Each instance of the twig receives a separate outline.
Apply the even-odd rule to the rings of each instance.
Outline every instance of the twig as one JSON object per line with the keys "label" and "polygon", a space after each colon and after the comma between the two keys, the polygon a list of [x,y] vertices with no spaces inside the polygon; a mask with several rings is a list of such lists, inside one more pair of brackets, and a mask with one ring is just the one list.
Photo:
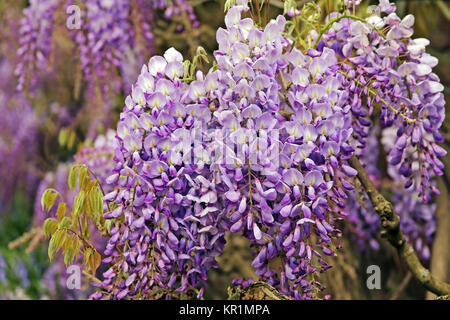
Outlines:
{"label": "twig", "polygon": [[441,281],[432,276],[429,270],[423,267],[413,249],[407,242],[403,233],[400,229],[400,217],[394,213],[392,204],[381,195],[367,174],[365,170],[356,156],[352,156],[347,162],[358,171],[357,175],[369,198],[376,212],[380,217],[382,231],[381,236],[389,241],[391,245],[396,248],[400,257],[406,264],[414,277],[428,290],[440,296],[446,295],[450,295],[450,284]]}

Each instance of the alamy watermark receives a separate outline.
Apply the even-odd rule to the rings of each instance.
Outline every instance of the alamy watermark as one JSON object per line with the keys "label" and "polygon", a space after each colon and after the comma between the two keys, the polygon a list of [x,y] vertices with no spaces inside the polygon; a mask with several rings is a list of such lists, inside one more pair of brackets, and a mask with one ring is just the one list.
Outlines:
{"label": "alamy watermark", "polygon": [[66,8],[66,12],[68,16],[66,20],[66,25],[69,30],[80,29],[81,27],[81,9],[79,6],[75,5],[71,5]]}
{"label": "alamy watermark", "polygon": [[71,265],[67,268],[66,273],[68,276],[66,280],[66,287],[70,290],[79,290],[81,287],[81,270],[80,266],[76,265]]}
{"label": "alamy watermark", "polygon": [[379,266],[377,265],[371,265],[367,267],[366,272],[369,276],[366,281],[366,285],[369,290],[372,290],[377,289],[377,290],[381,289],[381,270]]}

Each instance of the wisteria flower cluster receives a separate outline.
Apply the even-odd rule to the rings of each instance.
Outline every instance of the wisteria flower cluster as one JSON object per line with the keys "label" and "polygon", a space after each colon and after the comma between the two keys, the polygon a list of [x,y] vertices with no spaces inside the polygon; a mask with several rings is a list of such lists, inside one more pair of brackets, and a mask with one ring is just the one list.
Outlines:
{"label": "wisteria flower cluster", "polygon": [[[322,287],[316,276],[330,267],[324,256],[335,256],[341,234],[336,222],[348,216],[349,197],[354,197],[356,171],[346,161],[352,156],[367,153],[380,130],[396,129],[395,138],[389,140],[389,173],[404,177],[405,192],[415,193],[425,202],[430,199],[427,190],[437,191],[430,179],[442,173],[443,164],[438,158],[446,153],[437,143],[443,142],[438,130],[443,120],[444,102],[439,78],[430,70],[438,62],[423,50],[428,41],[420,39],[411,40],[413,18],[409,16],[401,20],[396,16],[394,6],[385,1],[372,8],[374,14],[366,19],[356,19],[348,12],[331,14],[324,29],[310,34],[313,45],[304,51],[298,49],[286,30],[286,18],[280,15],[263,28],[243,16],[248,9],[247,1],[236,1],[225,16],[226,28],[217,30],[218,49],[214,54],[216,65],[205,74],[199,71],[194,73],[184,66],[182,55],[172,47],[162,56],[155,56],[144,66],[127,99],[117,127],[114,173],[106,180],[113,190],[104,197],[113,206],[103,217],[114,221],[103,262],[111,267],[104,273],[101,288],[91,298],[142,299],[156,297],[201,297],[209,269],[218,265],[214,258],[224,249],[226,232],[241,232],[252,244],[255,255],[252,264],[258,276],[277,288],[282,293],[297,299],[316,298]],[[379,157],[376,153],[362,160],[367,167],[373,166]],[[373,114],[379,115],[381,128],[371,131]],[[396,209],[403,213],[412,208],[409,204],[399,202]],[[270,262],[279,259],[282,268],[271,267]],[[414,238],[415,232],[405,231]]]}
{"label": "wisteria flower cluster", "polygon": [[[39,73],[49,73],[49,60],[55,49],[54,33],[59,29],[63,30],[76,46],[79,62],[75,62],[79,65],[88,88],[95,95],[104,97],[109,90],[128,90],[127,84],[123,83],[119,75],[128,73],[129,56],[135,55],[141,64],[144,58],[152,53],[154,40],[153,29],[155,20],[162,12],[165,17],[169,19],[174,15],[187,11],[187,22],[197,28],[198,23],[192,8],[186,0],[166,1],[120,0],[116,1],[106,0],[87,0],[83,1],[71,0],[62,1],[52,0],[30,1],[29,6],[24,9],[24,15],[20,22],[20,47],[17,53],[20,59],[16,69],[16,74],[19,79],[17,89],[34,88],[39,80]],[[78,11],[69,11],[72,6],[77,6]],[[68,26],[69,22],[75,26]]]}
{"label": "wisteria flower cluster", "polygon": [[[96,248],[102,248],[102,263],[91,299],[168,299],[203,298],[210,269],[220,267],[216,259],[224,250],[227,233],[238,233],[250,242],[253,258],[251,265],[259,279],[273,286],[282,294],[294,299],[323,299],[320,274],[328,270],[341,247],[340,238],[347,230],[363,250],[378,248],[379,219],[351,163],[350,158],[358,158],[373,182],[383,193],[390,194],[395,211],[401,218],[401,230],[423,260],[429,259],[435,226],[433,196],[439,193],[433,178],[443,174],[444,165],[440,158],[447,153],[439,144],[445,140],[439,131],[445,116],[443,87],[433,70],[438,60],[426,52],[427,39],[412,39],[414,16],[397,17],[395,5],[385,0],[370,8],[366,19],[351,14],[360,1],[344,1],[344,9],[327,15],[324,26],[318,27],[319,8],[314,3],[299,11],[293,1],[286,1],[285,12],[266,23],[252,13],[247,0],[228,0],[226,6],[225,27],[216,31],[217,46],[210,69],[197,70],[198,61],[209,62],[205,50],[199,47],[191,63],[174,47],[152,57],[142,67],[135,83],[130,87],[115,131],[99,139],[93,147],[82,148],[75,157],[75,163],[84,163],[100,182],[105,201],[102,219],[108,238],[94,240]],[[87,0],[83,28],[71,33],[72,40],[78,44],[81,67],[90,90],[99,95],[128,86],[133,73],[128,54],[136,49],[138,63],[152,49],[153,35],[149,18],[164,11],[167,20],[183,13],[192,26],[197,26],[195,15],[186,1],[131,1]],[[23,88],[34,67],[46,68],[51,50],[51,39],[41,40],[39,36],[51,34],[59,4],[50,1],[32,2],[22,23],[22,33],[27,34],[18,53],[23,59],[16,71],[20,78],[19,89]],[[56,182],[56,188],[72,203],[65,179],[71,166],[61,164],[55,176],[49,174],[40,186],[36,202],[49,185]],[[298,20],[308,21],[307,15],[314,20],[305,38],[297,29]],[[35,14],[41,15],[44,8],[50,16],[39,24],[28,24]],[[249,286],[254,280],[238,278],[232,284]],[[42,209],[34,214],[40,225],[44,216]]]}
{"label": "wisteria flower cluster", "polygon": [[[360,144],[358,147],[365,155],[372,154],[371,159],[366,160],[368,168],[376,168],[380,159],[373,153],[374,145],[368,146],[370,139],[370,116],[378,112],[382,126],[383,146],[388,153],[388,172],[393,181],[402,183],[405,188],[397,187],[393,189],[396,201],[395,209],[402,218],[402,225],[410,241],[417,243],[416,248],[425,260],[429,258],[429,248],[422,243],[430,243],[435,229],[433,215],[435,205],[426,203],[431,200],[433,194],[439,193],[432,180],[433,175],[442,175],[443,163],[438,159],[446,154],[445,150],[437,144],[444,141],[439,129],[445,117],[445,103],[439,78],[431,71],[438,61],[424,50],[429,43],[427,39],[411,39],[414,16],[408,15],[402,21],[395,13],[395,5],[385,1],[380,1],[380,6],[370,7],[371,16],[364,21],[355,21],[345,15],[330,14],[329,22],[336,21],[317,43],[317,47],[331,47],[342,57],[340,73],[345,75],[348,81],[348,90],[353,97],[352,105],[354,137]],[[359,98],[363,94],[367,99]],[[373,224],[370,230],[374,231]]]}

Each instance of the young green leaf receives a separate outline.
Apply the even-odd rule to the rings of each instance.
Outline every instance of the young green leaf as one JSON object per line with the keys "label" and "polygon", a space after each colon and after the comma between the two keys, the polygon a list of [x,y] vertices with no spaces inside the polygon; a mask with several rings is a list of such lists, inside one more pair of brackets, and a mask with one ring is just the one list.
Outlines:
{"label": "young green leaf", "polygon": [[68,266],[69,266],[72,261],[73,255],[73,250],[72,246],[70,246],[65,253],[64,260],[65,265]]}
{"label": "young green leaf", "polygon": [[92,248],[88,247],[89,248],[85,248],[84,253],[84,261],[83,261],[85,266],[88,267],[89,265],[90,258],[93,253],[93,252]]}
{"label": "young green leaf", "polygon": [[66,210],[67,212],[67,204],[66,206],[65,202],[60,202],[58,205],[56,216],[57,216],[58,221],[61,221],[65,216]]}
{"label": "young green leaf", "polygon": [[57,224],[58,226],[57,220],[53,218],[47,218],[44,223],[43,228],[44,234],[47,236],[53,235],[57,229]]}
{"label": "young green leaf", "polygon": [[59,229],[66,228],[68,227],[71,221],[69,217],[65,216],[66,217],[63,217],[61,221],[58,223],[58,227]]}
{"label": "young green leaf", "polygon": [[71,261],[72,261],[78,257],[80,250],[81,245],[81,241],[77,238],[74,239],[73,249],[73,253]]}
{"label": "young green leaf", "polygon": [[74,131],[70,131],[70,132],[67,143],[67,147],[70,149],[74,146],[76,139],[76,135]]}
{"label": "young green leaf", "polygon": [[86,185],[89,181],[90,175],[87,167],[83,165],[80,169],[79,172],[79,179],[78,181],[79,185],[79,189],[81,190],[85,189]]}
{"label": "young green leaf", "polygon": [[104,207],[104,202],[103,193],[97,187],[96,191],[97,197],[97,209],[100,217],[103,213]]}
{"label": "young green leaf", "polygon": [[67,143],[69,136],[69,132],[67,128],[62,128],[59,132],[58,139],[59,145],[62,147],[64,147]]}
{"label": "young green leaf", "polygon": [[113,221],[114,220],[109,219],[105,221],[104,226],[108,233],[110,233],[112,227]]}
{"label": "young green leaf", "polygon": [[48,252],[49,260],[52,261],[54,252],[55,250],[56,245],[55,240],[55,235],[53,236],[52,237],[49,242]]}
{"label": "young green leaf", "polygon": [[79,194],[76,197],[74,201],[73,212],[73,218],[76,220],[79,216],[83,207],[85,199],[85,191],[83,190],[81,190]]}
{"label": "young green leaf", "polygon": [[64,230],[58,229],[55,234],[55,245],[54,252],[58,252],[61,247],[63,247],[65,240],[68,235]]}
{"label": "young green leaf", "polygon": [[54,204],[59,194],[55,189],[50,188],[45,190],[41,198],[41,206],[43,211],[50,211]]}
{"label": "young green leaf", "polygon": [[79,168],[79,166],[75,165],[77,166],[72,166],[69,174],[68,183],[70,190],[75,190],[78,176]]}

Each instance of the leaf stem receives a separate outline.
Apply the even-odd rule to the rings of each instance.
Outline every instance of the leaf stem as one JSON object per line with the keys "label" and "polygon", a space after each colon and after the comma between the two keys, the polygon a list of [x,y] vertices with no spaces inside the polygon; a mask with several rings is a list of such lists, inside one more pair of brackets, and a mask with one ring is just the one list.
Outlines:
{"label": "leaf stem", "polygon": [[[377,92],[370,88],[367,88],[368,92],[374,96],[376,97],[377,95],[381,102],[382,102],[395,113],[399,115],[403,118],[409,123],[413,123],[417,121],[418,120],[410,118],[403,113],[393,107],[389,104],[382,98],[378,96]],[[356,82],[359,86],[364,87],[365,87],[359,80],[355,79],[354,79],[349,75],[343,71],[339,70],[337,72],[342,74],[348,78]]]}

